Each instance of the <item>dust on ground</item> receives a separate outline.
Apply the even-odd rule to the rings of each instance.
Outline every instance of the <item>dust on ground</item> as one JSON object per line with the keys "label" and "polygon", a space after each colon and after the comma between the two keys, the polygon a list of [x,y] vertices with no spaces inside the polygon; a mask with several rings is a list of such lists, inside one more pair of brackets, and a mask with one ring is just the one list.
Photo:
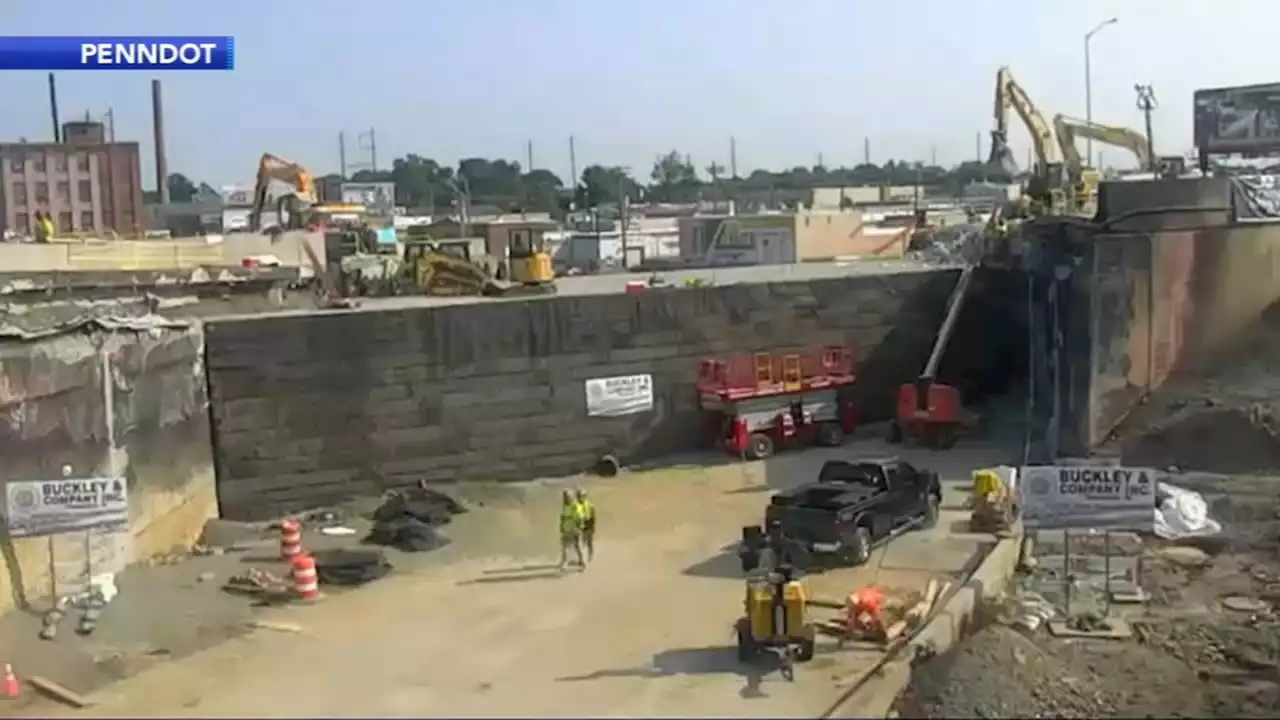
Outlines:
{"label": "dust on ground", "polygon": [[[120,591],[89,640],[68,631],[51,644],[37,640],[38,617],[6,617],[0,646],[22,654],[20,674],[47,674],[78,691],[88,691],[138,669],[147,671],[96,692],[95,715],[163,714],[188,716],[277,714],[347,716],[421,716],[423,712],[463,715],[508,714],[562,716],[572,707],[584,714],[781,716],[817,714],[872,659],[855,650],[823,651],[789,683],[736,663],[731,626],[741,608],[742,578],[734,550],[742,525],[758,522],[770,490],[813,478],[825,458],[891,455],[895,450],[879,440],[780,455],[767,463],[675,467],[598,479],[465,488],[461,498],[471,510],[442,529],[451,542],[436,551],[412,554],[387,552],[395,572],[360,589],[327,591],[329,598],[313,606],[260,609],[216,589],[224,579],[276,552],[276,537],[237,537],[237,527],[217,526],[227,544],[244,544],[248,549],[133,571],[119,579]],[[873,567],[839,570],[811,578],[814,592],[835,598],[868,581],[911,589],[935,576],[963,573],[984,538],[951,533],[960,513],[949,509],[935,530],[910,534],[879,551]],[[566,482],[587,484],[601,511],[600,561],[583,574],[557,572],[554,522],[560,491]],[[948,477],[966,478],[970,467],[1006,459],[989,448],[963,446],[943,454],[909,447],[903,455]],[[301,635],[263,630],[244,634],[251,620],[262,618],[304,626]],[[128,654],[130,667],[109,673],[104,653]],[[365,507],[344,508],[350,525],[363,533]],[[308,535],[303,542],[318,549],[333,539]],[[168,640],[152,632],[156,626],[176,628]],[[69,676],[66,658],[78,658],[82,668]]]}
{"label": "dust on ground", "polygon": [[1219,537],[1180,542],[1142,538],[1140,583],[1150,599],[1142,607],[1117,606],[1115,612],[1130,623],[1134,636],[1129,640],[1066,639],[1052,636],[1042,627],[1033,632],[996,623],[982,629],[951,652],[919,666],[908,692],[899,700],[898,711],[903,717],[1143,717],[1274,717],[1280,706],[1280,565],[1280,477],[1232,477],[1188,473],[1172,481],[1205,496],[1211,515],[1225,526]]}
{"label": "dust on ground", "polygon": [[[55,640],[40,640],[41,619],[51,604],[47,598],[33,601],[30,611],[16,611],[0,616],[0,661],[14,664],[24,676],[45,676],[86,695],[160,663],[181,659],[252,631],[264,608],[260,603],[219,589],[225,581],[251,567],[264,568],[287,577],[287,566],[278,559],[278,531],[273,523],[240,523],[215,520],[207,524],[203,540],[210,553],[176,553],[130,567],[115,575],[120,594],[107,605],[92,635],[82,636],[74,631],[81,612],[73,608],[61,622]],[[447,544],[427,554],[384,550],[395,568],[408,571],[496,550],[493,533],[487,532],[483,524],[464,515],[440,530]],[[443,488],[469,508],[479,510],[519,506],[529,494],[539,492],[539,485],[491,485],[481,483]],[[343,524],[356,530],[355,540],[304,532],[304,545],[315,550],[357,545],[372,525],[368,518],[381,499],[366,498],[331,510]]]}

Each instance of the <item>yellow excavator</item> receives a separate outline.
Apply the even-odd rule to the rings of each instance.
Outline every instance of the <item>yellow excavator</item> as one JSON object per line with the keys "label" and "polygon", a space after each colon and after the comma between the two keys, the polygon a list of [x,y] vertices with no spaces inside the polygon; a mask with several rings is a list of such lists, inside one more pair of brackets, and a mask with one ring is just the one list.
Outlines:
{"label": "yellow excavator", "polygon": [[1146,135],[1127,127],[1111,126],[1059,114],[1054,117],[1053,124],[1064,163],[1067,178],[1068,203],[1074,212],[1091,215],[1096,208],[1100,174],[1082,159],[1076,145],[1076,139],[1083,138],[1127,150],[1134,155],[1140,169],[1146,170],[1152,165]]}
{"label": "yellow excavator", "polygon": [[1014,177],[1020,171],[1008,143],[1008,113],[1011,108],[1027,129],[1031,137],[1035,161],[1025,193],[1033,204],[1033,212],[1046,213],[1057,213],[1063,208],[1065,180],[1062,163],[1057,159],[1053,130],[1022,87],[1013,77],[1008,67],[1001,67],[997,74],[994,109],[995,129],[991,132],[992,143],[988,166]]}

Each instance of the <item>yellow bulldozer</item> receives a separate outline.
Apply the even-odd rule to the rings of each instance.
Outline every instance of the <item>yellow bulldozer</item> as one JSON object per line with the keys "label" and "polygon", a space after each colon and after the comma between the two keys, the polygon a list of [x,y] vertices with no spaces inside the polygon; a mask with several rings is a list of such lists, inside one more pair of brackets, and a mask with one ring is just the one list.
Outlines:
{"label": "yellow bulldozer", "polygon": [[[548,276],[512,271],[513,276],[531,279],[527,282],[510,282],[500,279],[497,263],[474,255],[474,240],[440,240],[422,235],[409,235],[400,240],[398,252],[358,252],[342,258],[341,265],[344,289],[347,295],[359,297],[426,295],[441,296],[487,296],[542,295],[555,293],[554,273],[549,274],[550,280],[536,281]],[[513,266],[524,261],[520,258],[512,258]]]}

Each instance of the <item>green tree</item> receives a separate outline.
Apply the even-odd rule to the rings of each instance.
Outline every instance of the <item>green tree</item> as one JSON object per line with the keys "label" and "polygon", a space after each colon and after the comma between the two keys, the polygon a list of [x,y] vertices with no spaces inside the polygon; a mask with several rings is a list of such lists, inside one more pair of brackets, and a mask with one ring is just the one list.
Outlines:
{"label": "green tree", "polygon": [[584,169],[580,181],[585,194],[585,199],[588,206],[598,206],[606,204],[617,204],[625,197],[637,202],[642,196],[642,188],[629,174],[626,168],[615,166],[591,165]]}
{"label": "green tree", "polygon": [[695,199],[700,185],[696,170],[687,156],[682,156],[676,149],[656,158],[650,175],[651,189],[655,198],[661,202],[687,202]]}

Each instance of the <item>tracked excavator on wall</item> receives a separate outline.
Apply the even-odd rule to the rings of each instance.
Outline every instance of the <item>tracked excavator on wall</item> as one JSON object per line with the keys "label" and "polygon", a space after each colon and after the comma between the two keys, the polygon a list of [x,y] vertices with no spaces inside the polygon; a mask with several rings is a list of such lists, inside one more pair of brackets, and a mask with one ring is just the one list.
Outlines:
{"label": "tracked excavator on wall", "polygon": [[987,164],[993,171],[1016,177],[1019,173],[1018,165],[1008,144],[1009,110],[1013,110],[1030,134],[1034,156],[1034,166],[1030,170],[1025,193],[1034,205],[1033,211],[1047,213],[1058,212],[1062,206],[1064,181],[1062,164],[1057,157],[1053,130],[1022,87],[1013,77],[1008,67],[1001,67],[997,73],[994,109],[995,127],[991,134],[991,152]]}
{"label": "tracked excavator on wall", "polygon": [[1054,117],[1053,124],[1064,163],[1067,185],[1067,204],[1071,211],[1078,214],[1092,215],[1096,211],[1098,187],[1101,175],[1082,158],[1076,146],[1076,140],[1082,138],[1127,150],[1133,155],[1141,169],[1150,168],[1151,162],[1147,137],[1138,131],[1125,127],[1111,126],[1059,114]]}

